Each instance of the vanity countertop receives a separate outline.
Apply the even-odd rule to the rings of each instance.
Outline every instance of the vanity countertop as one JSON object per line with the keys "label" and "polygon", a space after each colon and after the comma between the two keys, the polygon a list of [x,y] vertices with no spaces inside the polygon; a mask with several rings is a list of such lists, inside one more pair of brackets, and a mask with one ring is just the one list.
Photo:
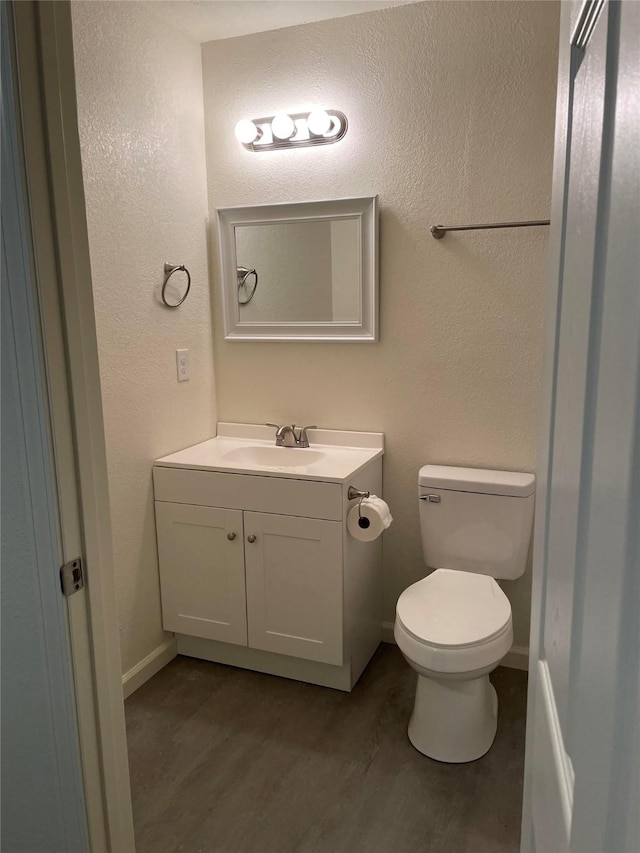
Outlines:
{"label": "vanity countertop", "polygon": [[263,425],[219,423],[216,437],[155,460],[155,466],[200,470],[344,483],[372,461],[384,454],[384,435],[379,433],[316,429],[308,430],[309,448],[275,447],[275,429]]}

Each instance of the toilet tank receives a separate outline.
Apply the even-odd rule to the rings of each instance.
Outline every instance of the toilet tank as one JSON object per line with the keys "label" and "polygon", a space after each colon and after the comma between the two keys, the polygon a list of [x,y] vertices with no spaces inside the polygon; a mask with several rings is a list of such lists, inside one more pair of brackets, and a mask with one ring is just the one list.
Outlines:
{"label": "toilet tank", "polygon": [[531,535],[535,493],[535,478],[534,474],[432,465],[426,465],[419,470],[419,507],[424,561],[431,568],[447,568],[487,575],[500,579],[514,579],[524,574]]}

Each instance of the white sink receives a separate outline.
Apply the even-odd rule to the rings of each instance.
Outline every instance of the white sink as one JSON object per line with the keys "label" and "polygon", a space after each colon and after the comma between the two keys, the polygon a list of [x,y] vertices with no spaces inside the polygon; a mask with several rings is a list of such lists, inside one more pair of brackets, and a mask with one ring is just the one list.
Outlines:
{"label": "white sink", "polygon": [[280,447],[274,446],[254,446],[238,447],[221,454],[222,458],[228,462],[251,466],[278,467],[294,468],[302,466],[307,467],[322,460],[327,456],[326,452],[307,448]]}
{"label": "white sink", "polygon": [[351,480],[356,473],[385,452],[383,434],[316,429],[308,431],[311,448],[276,447],[273,428],[261,425],[218,423],[218,436],[156,460],[156,466],[237,473],[343,483]]}

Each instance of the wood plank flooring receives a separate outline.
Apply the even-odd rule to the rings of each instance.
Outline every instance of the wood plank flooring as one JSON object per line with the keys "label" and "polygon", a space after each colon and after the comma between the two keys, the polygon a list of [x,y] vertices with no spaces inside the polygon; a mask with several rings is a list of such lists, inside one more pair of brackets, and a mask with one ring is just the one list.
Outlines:
{"label": "wood plank flooring", "polygon": [[491,751],[479,761],[464,765],[445,765],[422,756],[409,743],[406,732],[414,694],[415,676],[395,646],[382,645],[351,694],[184,657],[176,659],[126,700],[126,709],[137,853],[427,853],[518,853],[520,830],[526,699],[526,673],[499,667],[491,676],[500,701],[498,733]]}

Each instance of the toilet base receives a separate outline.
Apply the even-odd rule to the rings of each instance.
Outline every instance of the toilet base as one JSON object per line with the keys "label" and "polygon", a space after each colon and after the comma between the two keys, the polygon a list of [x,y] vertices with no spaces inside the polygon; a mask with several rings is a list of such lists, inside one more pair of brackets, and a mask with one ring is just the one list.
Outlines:
{"label": "toilet base", "polygon": [[443,762],[460,763],[476,760],[482,756],[490,749],[496,735],[498,699],[495,690],[487,674],[468,680],[438,680],[418,674],[415,701],[408,729],[408,736],[413,746],[427,756]]}

